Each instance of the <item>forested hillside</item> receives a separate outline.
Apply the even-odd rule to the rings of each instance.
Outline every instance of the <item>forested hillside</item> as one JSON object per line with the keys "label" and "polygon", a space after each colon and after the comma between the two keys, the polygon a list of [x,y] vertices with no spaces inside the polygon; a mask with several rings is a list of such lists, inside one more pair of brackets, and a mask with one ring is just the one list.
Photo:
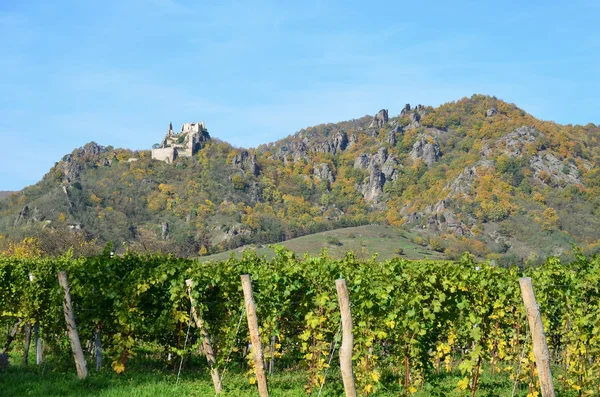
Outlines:
{"label": "forested hillside", "polygon": [[284,139],[252,149],[239,149],[217,139],[218,130],[192,158],[178,158],[172,165],[150,159],[150,151],[130,151],[90,143],[61,159],[40,182],[0,202],[0,228],[2,249],[16,249],[8,243],[29,236],[38,236],[36,248],[50,253],[74,245],[83,252],[112,240],[117,249],[172,252],[184,256],[206,255],[250,243],[271,243],[339,227],[369,224],[382,224],[409,229],[419,235],[414,241],[455,258],[465,251],[503,263],[520,262],[538,263],[548,255],[569,255],[573,243],[588,251],[596,251],[600,243],[600,155],[598,151],[600,128],[593,124],[573,126],[538,120],[514,105],[492,97],[477,95],[437,107],[407,106],[396,116],[388,117],[387,109],[355,120],[306,128]]}

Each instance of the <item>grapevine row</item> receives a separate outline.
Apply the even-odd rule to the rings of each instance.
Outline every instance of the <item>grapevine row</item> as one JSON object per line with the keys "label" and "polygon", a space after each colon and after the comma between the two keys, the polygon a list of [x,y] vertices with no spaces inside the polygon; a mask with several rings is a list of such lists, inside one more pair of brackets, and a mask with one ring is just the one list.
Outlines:
{"label": "grapevine row", "polygon": [[399,382],[406,396],[419,390],[433,373],[461,371],[463,375],[456,388],[477,391],[479,375],[484,367],[495,373],[508,373],[514,381],[529,385],[532,393],[537,389],[526,319],[517,279],[522,276],[532,277],[542,314],[553,365],[559,369],[555,382],[581,396],[600,394],[600,324],[597,314],[600,308],[600,257],[586,258],[580,255],[574,263],[564,264],[553,258],[536,269],[503,268],[476,263],[467,255],[460,262],[391,260],[383,262],[359,260],[351,254],[338,261],[325,256],[297,258],[294,253],[278,247],[276,256],[270,261],[248,252],[240,258],[211,264],[170,257],[129,254],[113,257],[108,253],[92,258],[0,258],[0,303],[2,322],[38,324],[44,340],[52,349],[60,349],[65,328],[62,310],[62,292],[55,277],[60,270],[68,273],[77,325],[82,340],[93,340],[96,330],[101,330],[102,346],[115,372],[123,372],[141,347],[149,344],[160,346],[165,355],[186,355],[198,348],[188,344],[184,352],[182,338],[190,318],[190,302],[185,280],[193,279],[193,300],[213,343],[218,367],[244,362],[253,363],[244,350],[249,339],[247,329],[237,327],[244,305],[240,274],[251,274],[264,348],[265,361],[287,366],[303,366],[307,371],[306,392],[317,391],[324,381],[332,345],[339,336],[340,315],[336,296],[335,279],[345,278],[349,287],[354,329],[354,366],[357,388],[363,395],[374,393],[387,382]]}

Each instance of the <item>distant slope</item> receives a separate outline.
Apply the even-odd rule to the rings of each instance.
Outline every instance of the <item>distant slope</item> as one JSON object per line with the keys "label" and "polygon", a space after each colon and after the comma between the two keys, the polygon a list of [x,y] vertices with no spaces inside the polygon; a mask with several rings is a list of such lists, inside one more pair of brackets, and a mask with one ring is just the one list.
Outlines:
{"label": "distant slope", "polygon": [[[409,259],[445,259],[443,253],[434,251],[424,245],[419,245],[412,241],[418,238],[416,234],[407,232],[401,229],[387,226],[375,225],[364,225],[366,226],[351,227],[318,233],[289,240],[278,244],[283,246],[293,251],[300,257],[304,254],[317,255],[325,248],[330,256],[337,259],[343,257],[347,251],[352,251],[360,258],[369,258],[376,254],[378,260],[385,260],[397,257],[401,257]],[[198,258],[202,261],[219,261],[228,259],[233,253],[237,258],[246,250],[254,250],[259,256],[274,257],[274,250],[264,245],[246,245],[233,250]]]}
{"label": "distant slope", "polygon": [[1,200],[8,197],[9,196],[14,193],[17,193],[13,191],[0,191],[0,200]]}

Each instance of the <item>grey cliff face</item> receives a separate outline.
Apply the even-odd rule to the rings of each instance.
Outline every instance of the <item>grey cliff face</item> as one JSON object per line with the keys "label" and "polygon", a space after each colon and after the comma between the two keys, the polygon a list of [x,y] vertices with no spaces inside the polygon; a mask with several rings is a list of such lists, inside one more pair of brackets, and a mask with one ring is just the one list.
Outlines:
{"label": "grey cliff face", "polygon": [[475,181],[480,175],[478,168],[489,168],[494,166],[493,162],[488,160],[484,160],[476,163],[472,166],[466,167],[463,172],[456,177],[445,189],[449,190],[447,197],[448,198],[454,197],[460,195],[466,194],[470,194]]}
{"label": "grey cliff face", "polygon": [[321,163],[319,164],[314,165],[313,170],[313,174],[315,178],[316,179],[320,181],[327,181],[328,183],[332,183],[336,180],[331,169],[328,163]]}
{"label": "grey cliff face", "polygon": [[533,127],[522,126],[516,129],[512,132],[504,136],[497,141],[496,146],[498,148],[505,154],[511,157],[518,157],[522,156],[527,144],[534,143],[536,140],[544,138],[543,134]]}
{"label": "grey cliff face", "polygon": [[396,146],[397,142],[396,132],[393,130],[389,132],[385,139],[385,141],[391,145],[392,146]]}
{"label": "grey cliff face", "polygon": [[365,169],[368,167],[369,163],[369,156],[365,154],[360,154],[355,160],[354,164],[354,168],[361,169]]}
{"label": "grey cliff face", "polygon": [[244,150],[239,153],[233,157],[232,161],[232,165],[237,169],[246,172],[248,172],[256,177],[259,173],[259,170],[255,154],[249,154],[249,151]]}
{"label": "grey cliff face", "polygon": [[336,152],[340,152],[343,151],[347,148],[349,142],[348,137],[346,133],[342,131],[335,133],[333,140],[333,144],[336,150]]}
{"label": "grey cliff face", "polygon": [[356,157],[354,164],[354,168],[369,171],[369,175],[358,188],[361,192],[366,201],[377,203],[379,198],[383,192],[383,188],[386,182],[397,179],[397,168],[400,165],[397,159],[392,155],[388,155],[387,148],[381,147],[376,154],[371,155],[363,154]]}
{"label": "grey cliff face", "polygon": [[386,109],[382,109],[375,115],[371,123],[368,128],[380,128],[384,126],[388,121],[388,110]]}
{"label": "grey cliff face", "polygon": [[412,149],[410,153],[410,157],[415,160],[422,159],[429,167],[433,164],[438,161],[441,156],[440,148],[438,144],[433,137],[425,136],[421,135],[414,144]]}
{"label": "grey cliff face", "polygon": [[566,160],[561,160],[551,153],[541,152],[530,158],[530,168],[534,171],[534,175],[538,181],[545,184],[559,186],[563,187],[567,185],[576,184],[582,184],[580,177],[580,173],[576,165],[571,163]]}
{"label": "grey cliff face", "polygon": [[366,201],[377,203],[379,197],[383,192],[383,188],[385,181],[385,175],[381,172],[380,167],[376,162],[370,162],[369,169],[370,173],[367,182],[362,185],[361,191]]}

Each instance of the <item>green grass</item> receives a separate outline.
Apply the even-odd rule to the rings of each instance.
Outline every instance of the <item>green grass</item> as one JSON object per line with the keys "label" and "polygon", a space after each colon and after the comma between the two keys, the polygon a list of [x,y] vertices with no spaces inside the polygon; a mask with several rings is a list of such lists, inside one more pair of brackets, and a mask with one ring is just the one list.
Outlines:
{"label": "green grass", "polygon": [[[184,364],[178,385],[176,384],[179,359],[167,364],[163,361],[144,359],[141,353],[129,362],[127,371],[119,375],[112,371],[109,362],[101,372],[94,371],[92,362],[88,362],[89,377],[82,381],[78,379],[70,356],[64,356],[59,359],[50,358],[45,364],[24,366],[12,364],[6,371],[0,373],[0,396],[38,396],[85,397],[90,396],[113,397],[182,396],[214,396],[214,389],[204,361],[198,356],[194,356]],[[268,378],[270,395],[276,397],[297,397],[306,396],[304,388],[308,378],[308,371],[294,367],[280,370]],[[424,386],[411,396],[418,397],[466,397],[468,392],[456,390],[456,384],[463,377],[456,371],[451,373],[431,374]],[[224,397],[249,397],[258,395],[256,385],[251,385],[244,374],[246,368],[232,368],[223,375]],[[484,368],[479,389],[476,395],[480,397],[512,396],[513,383],[506,374],[490,375],[489,368]],[[344,396],[343,387],[339,370],[334,359],[323,389],[322,397]],[[400,377],[392,375],[387,371],[381,380],[380,388],[374,396],[390,397],[402,395],[402,388],[399,383]],[[525,397],[528,392],[526,383],[520,383],[514,396]],[[20,363],[20,352],[12,352],[11,363]],[[558,391],[557,396],[568,397],[576,395]],[[30,356],[30,362],[34,362],[36,358]]]}
{"label": "green grass", "polygon": [[[69,396],[134,397],[159,396],[214,396],[214,390],[207,371],[203,369],[183,369],[179,385],[176,385],[176,372],[169,370],[130,370],[119,376],[108,369],[98,373],[91,369],[88,379],[81,381],[77,378],[74,370],[62,372],[45,369],[34,366],[26,367],[15,366],[0,374],[0,396]],[[289,370],[270,376],[268,381],[271,396],[298,397],[307,395],[304,390],[307,375],[306,371],[295,371]],[[412,396],[417,397],[465,397],[468,393],[456,390],[456,384],[461,377],[458,373],[436,375]],[[507,377],[498,375],[494,377],[483,374],[477,397],[511,396],[513,384]],[[256,385],[251,385],[242,373],[229,373],[224,376],[224,396],[231,397],[258,396]],[[329,374],[321,396],[343,396],[343,387],[338,370],[332,370]],[[389,384],[385,379],[380,390],[373,395],[385,397],[398,396],[402,394],[402,390],[395,378]],[[524,397],[527,393],[527,385],[521,384],[514,396]],[[557,396],[569,396],[559,392]]]}
{"label": "green grass", "polygon": [[[318,255],[325,247],[332,258],[342,258],[348,251],[352,251],[359,257],[365,259],[377,254],[378,259],[385,260],[400,256],[395,252],[399,248],[403,250],[401,257],[409,259],[445,259],[444,255],[429,248],[417,244],[411,241],[416,238],[416,234],[397,228],[379,225],[367,225],[333,230],[305,236],[285,241],[281,245],[295,252],[299,256],[304,254]],[[265,256],[270,259],[274,256],[274,251],[267,246],[247,245],[236,249],[199,258],[204,261],[212,260],[217,261],[228,259],[232,253],[239,257],[243,251],[250,249],[255,251],[260,256]],[[332,244],[334,238],[342,244]]]}

